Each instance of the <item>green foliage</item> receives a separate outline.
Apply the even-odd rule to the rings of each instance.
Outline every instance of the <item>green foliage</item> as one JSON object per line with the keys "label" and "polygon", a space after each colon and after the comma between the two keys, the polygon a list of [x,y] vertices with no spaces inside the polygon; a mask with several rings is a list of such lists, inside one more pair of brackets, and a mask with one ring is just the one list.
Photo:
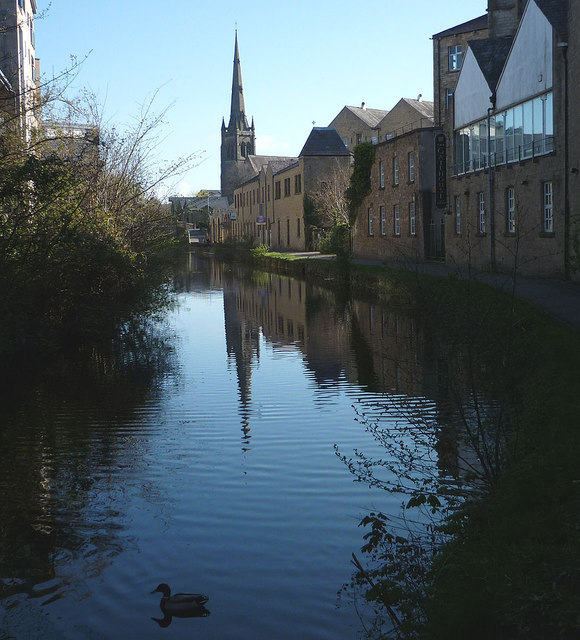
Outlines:
{"label": "green foliage", "polygon": [[371,169],[375,159],[375,145],[368,142],[358,144],[354,151],[354,162],[353,171],[350,178],[350,184],[346,191],[346,195],[348,203],[350,225],[353,226],[358,214],[358,211],[365,197],[371,193]]}
{"label": "green foliage", "polygon": [[[431,424],[403,405],[384,402],[384,414],[390,417],[388,430],[361,412],[359,420],[385,450],[379,460],[357,450],[351,460],[338,453],[357,479],[405,498],[400,517],[372,513],[360,522],[367,528],[362,549],[369,567],[354,577],[367,598],[382,610],[395,611],[398,621],[389,637],[456,640],[478,638],[541,640],[545,638],[574,638],[580,626],[580,597],[577,568],[580,564],[580,491],[578,484],[580,385],[576,373],[580,355],[580,336],[550,324],[528,306],[488,287],[450,279],[418,278],[409,274],[398,277],[398,284],[409,286],[410,299],[428,321],[429,343],[440,360],[438,389],[444,409]],[[466,463],[476,460],[468,475],[460,467],[453,473],[445,465],[445,438]],[[439,465],[423,465],[426,453],[436,451]],[[461,427],[446,435],[450,419]]]}
{"label": "green foliage", "polygon": [[330,229],[320,240],[319,249],[322,253],[335,254],[340,257],[348,255],[349,249],[350,227],[346,224],[337,224]]}
{"label": "green foliage", "polygon": [[251,249],[251,253],[254,258],[257,258],[265,256],[270,250],[269,246],[265,244],[263,244]]}
{"label": "green foliage", "polygon": [[107,150],[102,152],[93,142],[81,142],[83,153],[73,153],[69,150],[55,149],[54,137],[45,139],[36,131],[33,148],[15,132],[5,128],[0,149],[0,354],[22,348],[32,348],[48,341],[70,340],[73,335],[98,333],[106,324],[128,312],[128,307],[146,292],[146,282],[159,281],[166,261],[176,244],[175,232],[170,210],[147,192],[147,177],[140,172],[137,148],[144,138],[127,148],[127,139],[109,137]]}

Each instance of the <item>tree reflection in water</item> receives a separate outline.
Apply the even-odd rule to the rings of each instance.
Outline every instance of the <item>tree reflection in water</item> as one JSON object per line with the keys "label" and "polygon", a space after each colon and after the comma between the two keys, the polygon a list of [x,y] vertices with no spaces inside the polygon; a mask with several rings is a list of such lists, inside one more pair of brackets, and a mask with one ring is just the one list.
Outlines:
{"label": "tree reflection in water", "polygon": [[133,543],[123,535],[123,517],[126,499],[124,486],[115,480],[115,468],[141,465],[143,440],[132,438],[131,430],[139,430],[142,418],[135,409],[145,406],[154,406],[160,392],[160,381],[171,372],[175,375],[174,339],[163,325],[152,319],[140,318],[127,323],[115,339],[99,345],[88,345],[50,359],[15,363],[3,369],[1,383],[5,392],[0,440],[0,574],[4,579],[0,584],[0,599],[16,594],[55,599],[87,577],[99,575],[116,555]]}

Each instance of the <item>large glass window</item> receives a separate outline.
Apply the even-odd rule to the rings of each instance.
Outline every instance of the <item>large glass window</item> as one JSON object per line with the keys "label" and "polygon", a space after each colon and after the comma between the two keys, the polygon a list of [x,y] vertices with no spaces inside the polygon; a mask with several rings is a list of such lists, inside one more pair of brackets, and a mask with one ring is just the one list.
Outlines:
{"label": "large glass window", "polygon": [[487,118],[455,132],[455,165],[457,175],[486,167],[491,157],[491,165],[514,162],[553,151],[553,99],[551,92],[489,117],[489,140],[487,129]]}
{"label": "large glass window", "polygon": [[501,164],[505,162],[505,154],[504,156],[505,149],[504,145],[505,125],[505,113],[495,115],[495,136],[494,134],[495,142],[495,164]]}
{"label": "large glass window", "polygon": [[470,127],[470,158],[469,158],[471,170],[473,171],[479,169],[480,142],[479,133],[479,125],[477,124]]}
{"label": "large glass window", "polygon": [[514,113],[514,133],[515,155],[514,160],[519,160],[524,157],[522,152],[523,140],[523,105],[518,105],[513,109]]}
{"label": "large glass window", "polygon": [[382,161],[380,161],[379,164],[379,181],[380,187],[381,189],[385,187],[384,176],[384,166]]}
{"label": "large glass window", "polygon": [[415,153],[411,152],[408,154],[409,174],[409,182],[414,182],[415,178],[415,169],[414,154]]}
{"label": "large glass window", "polygon": [[386,235],[386,217],[385,208],[384,206],[380,206],[380,221],[381,235]]}
{"label": "large glass window", "polygon": [[393,181],[394,185],[398,185],[399,183],[399,167],[398,158],[395,156],[393,159]]}
{"label": "large glass window", "polygon": [[416,215],[415,202],[410,202],[409,205],[409,227],[410,235],[412,236],[416,235]]}
{"label": "large glass window", "polygon": [[368,208],[368,235],[371,236],[373,235],[373,212],[372,208]]}
{"label": "large glass window", "polygon": [[487,124],[487,120],[479,122],[479,133],[480,149],[479,164],[477,168],[483,168],[487,166],[488,145]]}
{"label": "large glass window", "polygon": [[523,144],[521,158],[530,158],[533,154],[533,101],[529,101],[523,104]]}

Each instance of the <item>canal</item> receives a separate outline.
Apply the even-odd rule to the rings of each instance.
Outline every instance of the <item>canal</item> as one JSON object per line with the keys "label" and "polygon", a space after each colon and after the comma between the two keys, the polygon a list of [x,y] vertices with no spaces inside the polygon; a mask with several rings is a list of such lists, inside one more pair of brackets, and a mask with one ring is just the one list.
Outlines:
{"label": "canal", "polygon": [[[412,406],[413,416],[437,414],[439,372],[420,323],[409,309],[388,308],[334,294],[323,288],[281,275],[246,272],[233,266],[191,254],[173,281],[172,305],[161,314],[126,325],[116,341],[100,348],[86,349],[32,370],[26,367],[5,376],[0,438],[0,639],[179,638],[278,640],[304,638],[336,640],[362,638],[372,612],[352,583],[351,552],[360,553],[364,532],[358,522],[372,510],[396,514],[403,498],[356,481],[335,451],[350,455],[356,448],[377,459],[386,453],[361,420],[385,405],[400,407],[396,421]],[[183,619],[163,617],[159,595],[150,593],[162,581],[175,591],[207,593],[207,615]],[[440,463],[434,454],[423,458]]]}

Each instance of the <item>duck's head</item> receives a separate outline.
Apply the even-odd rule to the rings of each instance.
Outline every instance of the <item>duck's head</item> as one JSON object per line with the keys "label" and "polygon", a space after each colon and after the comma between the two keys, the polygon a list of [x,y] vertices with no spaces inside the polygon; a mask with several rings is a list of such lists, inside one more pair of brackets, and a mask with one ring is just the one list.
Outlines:
{"label": "duck's head", "polygon": [[157,593],[157,592],[161,593],[164,597],[169,598],[171,593],[170,587],[165,583],[160,583],[155,590],[154,590],[150,593]]}

